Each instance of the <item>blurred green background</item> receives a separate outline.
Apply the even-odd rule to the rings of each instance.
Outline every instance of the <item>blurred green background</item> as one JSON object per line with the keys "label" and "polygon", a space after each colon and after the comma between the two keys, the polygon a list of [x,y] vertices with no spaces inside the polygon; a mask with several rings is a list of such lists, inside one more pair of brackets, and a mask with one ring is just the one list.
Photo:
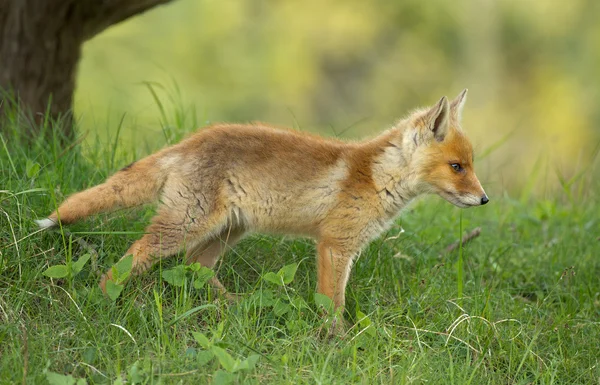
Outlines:
{"label": "blurred green background", "polygon": [[75,109],[83,131],[89,133],[87,141],[110,141],[121,121],[121,143],[161,143],[161,112],[145,82],[152,83],[168,115],[181,116],[179,124],[203,126],[209,122],[258,120],[334,136],[357,138],[379,132],[417,106],[432,104],[443,95],[453,98],[464,88],[470,88],[463,124],[476,146],[476,168],[488,193],[529,190],[552,195],[565,182],[581,171],[598,175],[598,167],[589,167],[600,142],[600,22],[600,2],[592,0],[489,0],[467,1],[437,0],[355,0],[255,1],[178,0],[111,28],[85,45],[79,70]]}

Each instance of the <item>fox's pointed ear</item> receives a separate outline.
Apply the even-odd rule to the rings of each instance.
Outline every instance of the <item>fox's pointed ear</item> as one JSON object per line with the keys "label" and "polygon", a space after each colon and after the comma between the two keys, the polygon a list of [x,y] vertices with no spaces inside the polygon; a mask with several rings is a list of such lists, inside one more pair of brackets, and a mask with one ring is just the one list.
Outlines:
{"label": "fox's pointed ear", "polygon": [[451,103],[450,105],[452,114],[457,118],[459,122],[461,121],[462,117],[462,111],[466,100],[468,89],[464,89]]}
{"label": "fox's pointed ear", "polygon": [[443,141],[448,131],[449,123],[449,118],[450,108],[448,100],[446,96],[445,96],[440,99],[438,103],[428,111],[426,116],[427,126],[433,133],[436,140],[440,142]]}

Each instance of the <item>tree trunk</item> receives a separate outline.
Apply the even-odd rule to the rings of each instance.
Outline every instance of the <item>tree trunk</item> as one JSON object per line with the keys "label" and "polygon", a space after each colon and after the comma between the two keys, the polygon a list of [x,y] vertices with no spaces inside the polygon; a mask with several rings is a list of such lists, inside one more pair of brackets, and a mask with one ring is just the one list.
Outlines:
{"label": "tree trunk", "polygon": [[34,137],[38,134],[46,111],[52,119],[63,118],[62,135],[67,139],[72,139],[74,135],[73,126],[71,122],[73,97],[77,67],[83,43],[108,27],[169,0],[0,0],[0,93],[0,121],[8,109],[8,105],[14,102],[22,109],[31,112],[35,123],[28,125],[30,129],[29,136]]}

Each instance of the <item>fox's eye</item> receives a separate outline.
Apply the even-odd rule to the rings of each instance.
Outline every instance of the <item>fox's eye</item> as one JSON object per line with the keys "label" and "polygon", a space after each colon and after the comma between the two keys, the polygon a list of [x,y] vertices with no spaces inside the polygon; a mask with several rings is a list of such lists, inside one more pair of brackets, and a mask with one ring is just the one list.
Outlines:
{"label": "fox's eye", "polygon": [[457,172],[463,171],[462,170],[462,168],[460,164],[456,163],[451,163],[453,164],[450,164],[453,169]]}

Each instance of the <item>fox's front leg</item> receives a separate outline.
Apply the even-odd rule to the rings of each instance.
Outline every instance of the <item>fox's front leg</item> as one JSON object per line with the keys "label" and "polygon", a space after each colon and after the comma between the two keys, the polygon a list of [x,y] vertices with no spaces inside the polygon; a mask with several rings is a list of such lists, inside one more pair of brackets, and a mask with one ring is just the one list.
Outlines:
{"label": "fox's front leg", "polygon": [[317,260],[318,282],[318,292],[328,296],[333,300],[336,312],[340,313],[340,319],[334,320],[335,324],[331,326],[337,334],[344,331],[344,325],[343,314],[345,302],[345,290],[348,280],[354,255],[356,254],[356,249],[342,242],[332,239],[322,239],[317,246],[318,253]]}

